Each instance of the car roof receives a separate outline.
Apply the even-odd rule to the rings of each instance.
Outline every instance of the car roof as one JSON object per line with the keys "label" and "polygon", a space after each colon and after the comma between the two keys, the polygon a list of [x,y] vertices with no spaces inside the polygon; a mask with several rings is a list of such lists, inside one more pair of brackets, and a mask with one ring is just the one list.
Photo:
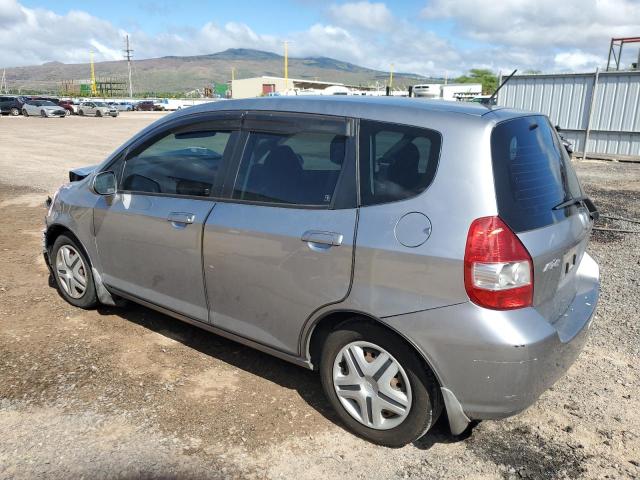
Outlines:
{"label": "car roof", "polygon": [[389,96],[328,96],[282,96],[264,97],[236,100],[225,100],[210,102],[181,110],[181,115],[229,110],[263,110],[334,115],[367,119],[394,121],[390,118],[406,118],[408,124],[421,124],[415,121],[417,118],[458,115],[469,116],[494,122],[522,115],[531,115],[531,113],[478,103]]}

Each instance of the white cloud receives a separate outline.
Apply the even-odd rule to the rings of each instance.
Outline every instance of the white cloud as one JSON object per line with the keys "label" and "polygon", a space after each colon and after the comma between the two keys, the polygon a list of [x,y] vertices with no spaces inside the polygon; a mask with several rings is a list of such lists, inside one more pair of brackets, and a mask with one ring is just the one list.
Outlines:
{"label": "white cloud", "polygon": [[[605,61],[610,36],[634,33],[640,16],[640,0],[539,0],[504,0],[478,5],[477,0],[431,0],[420,14],[421,20],[397,18],[385,3],[360,1],[318,7],[327,14],[324,20],[299,31],[283,31],[278,35],[263,34],[240,22],[220,24],[204,19],[200,28],[175,26],[153,34],[137,29],[129,32],[136,59],[176,55],[198,55],[218,52],[230,48],[250,48],[282,53],[284,39],[291,40],[289,52],[293,56],[325,56],[385,71],[393,64],[395,71],[441,76],[448,72],[450,78],[472,68],[489,68],[502,71],[536,69],[544,71],[564,70],[577,71],[591,70]],[[16,0],[0,0],[0,67],[41,64],[45,62],[86,63],[91,49],[96,61],[121,59],[125,31],[108,21],[77,9],[61,15],[45,9],[24,7]],[[453,36],[449,40],[429,29],[443,19],[453,25]]]}
{"label": "white cloud", "polygon": [[[218,52],[230,48],[250,48],[282,53],[284,39],[290,40],[290,55],[329,57],[387,71],[393,62],[395,71],[422,73],[444,72],[443,62],[458,62],[458,57],[445,40],[394,18],[395,25],[401,25],[390,35],[371,34],[367,28],[348,27],[345,22],[332,24],[316,23],[305,30],[282,33],[282,37],[260,34],[241,22],[231,22],[221,25],[208,21],[200,28],[177,28],[151,35],[143,31],[125,32],[107,21],[80,11],[72,11],[62,16],[43,9],[29,9],[12,0],[1,0],[3,18],[13,19],[9,28],[0,28],[0,66],[18,66],[39,64],[50,61],[69,63],[86,63],[89,58],[89,52],[94,51],[94,61],[122,59],[123,36],[129,32],[136,59],[175,55],[198,55]],[[365,6],[374,5],[373,13],[365,25],[376,26],[392,17],[385,5],[362,2]],[[421,42],[411,45],[418,36]],[[354,4],[344,4],[350,8]]]}
{"label": "white cloud", "polygon": [[503,0],[479,4],[476,0],[431,0],[421,12],[421,18],[428,20],[450,19],[456,25],[455,33],[468,39],[498,47],[500,56],[492,64],[499,62],[501,57],[509,58],[509,50],[516,50],[532,58],[532,67],[570,70],[595,67],[606,62],[607,50],[611,36],[628,36],[637,35],[640,16],[640,3],[636,0],[544,0]]}
{"label": "white cloud", "polygon": [[329,13],[332,20],[339,24],[367,29],[377,31],[384,31],[389,30],[394,22],[394,18],[391,12],[384,3],[373,3],[365,1],[361,1],[336,5],[332,5],[329,9]]}
{"label": "white cloud", "polygon": [[587,53],[577,50],[572,51],[557,53],[554,58],[554,62],[559,70],[583,70],[588,69],[592,70],[600,64],[602,60],[600,56]]}
{"label": "white cloud", "polygon": [[[0,65],[12,66],[37,64],[47,61],[75,62],[88,61],[89,50],[96,50],[96,59],[112,59],[114,50],[117,50],[122,42],[120,31],[108,22],[80,11],[71,11],[65,15],[58,15],[45,9],[29,9],[12,0],[0,0]],[[12,21],[5,21],[8,17]]]}

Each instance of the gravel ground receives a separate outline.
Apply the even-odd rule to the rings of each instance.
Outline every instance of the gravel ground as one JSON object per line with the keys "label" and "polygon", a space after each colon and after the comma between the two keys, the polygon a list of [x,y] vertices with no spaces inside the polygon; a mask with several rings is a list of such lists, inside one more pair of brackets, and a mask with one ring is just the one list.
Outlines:
{"label": "gravel ground", "polygon": [[[640,341],[639,309],[640,235],[595,231],[589,250],[601,266],[602,296],[585,350],[564,378],[521,415],[499,422],[485,421],[465,436],[452,438],[442,420],[428,436],[402,449],[387,449],[364,442],[341,428],[322,395],[317,375],[139,306],[83,311],[66,304],[49,285],[47,272],[39,251],[43,212],[42,199],[64,179],[69,167],[94,163],[158,115],[132,114],[113,119],[0,118],[0,307],[0,479],[60,478],[175,479],[208,478],[295,478],[299,480],[325,478],[427,479],[454,478],[508,479],[529,478],[640,478],[640,379],[638,373]],[[589,161],[576,164],[580,178],[604,214],[640,220],[640,165]],[[599,226],[640,230],[638,224],[602,219]]]}

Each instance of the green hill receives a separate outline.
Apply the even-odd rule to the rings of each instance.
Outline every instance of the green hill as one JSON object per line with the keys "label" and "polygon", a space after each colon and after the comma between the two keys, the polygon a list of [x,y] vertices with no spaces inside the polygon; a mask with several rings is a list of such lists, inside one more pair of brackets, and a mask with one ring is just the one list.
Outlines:
{"label": "green hill", "polygon": [[[170,56],[158,58],[137,60],[133,61],[133,76],[134,92],[169,92],[182,93],[209,86],[213,83],[224,83],[230,80],[232,67],[235,71],[235,78],[245,78],[264,75],[275,76],[283,76],[283,56],[273,53],[249,49],[230,49],[222,52],[205,55],[189,56]],[[388,73],[363,67],[347,62],[325,57],[290,58],[289,57],[289,76],[293,78],[314,79],[337,82],[353,85],[385,84],[388,79]],[[77,83],[90,77],[90,64],[66,64],[58,62],[49,62],[38,66],[7,68],[6,73],[8,85],[11,91],[30,90],[57,92],[61,87],[62,82],[73,80]],[[95,62],[95,72],[97,78],[116,77],[127,79],[127,63],[123,61]],[[430,81],[424,77],[406,73],[394,73],[394,86],[407,85]]]}

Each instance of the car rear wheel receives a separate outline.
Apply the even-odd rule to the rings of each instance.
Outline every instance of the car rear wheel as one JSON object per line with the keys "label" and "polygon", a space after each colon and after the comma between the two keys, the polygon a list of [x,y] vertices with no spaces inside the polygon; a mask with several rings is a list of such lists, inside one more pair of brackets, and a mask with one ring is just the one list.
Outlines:
{"label": "car rear wheel", "polygon": [[15,107],[14,107],[10,109],[10,114],[13,116],[17,116],[21,113],[19,108]]}
{"label": "car rear wheel", "polygon": [[64,299],[71,304],[78,307],[88,309],[96,306],[98,302],[90,264],[83,250],[74,239],[62,233],[56,240],[51,251],[51,262],[58,290]]}
{"label": "car rear wheel", "polygon": [[320,368],[321,381],[326,395],[342,421],[356,434],[372,442],[389,447],[400,447],[416,440],[425,434],[437,420],[442,410],[442,402],[436,379],[404,341],[380,326],[360,321],[343,325],[329,334],[322,349]]}
{"label": "car rear wheel", "polygon": [[71,114],[71,110],[66,110],[65,108],[65,116],[70,116]]}
{"label": "car rear wheel", "polygon": [[26,117],[30,116],[29,115],[26,109],[23,109],[22,111],[22,115]]}

